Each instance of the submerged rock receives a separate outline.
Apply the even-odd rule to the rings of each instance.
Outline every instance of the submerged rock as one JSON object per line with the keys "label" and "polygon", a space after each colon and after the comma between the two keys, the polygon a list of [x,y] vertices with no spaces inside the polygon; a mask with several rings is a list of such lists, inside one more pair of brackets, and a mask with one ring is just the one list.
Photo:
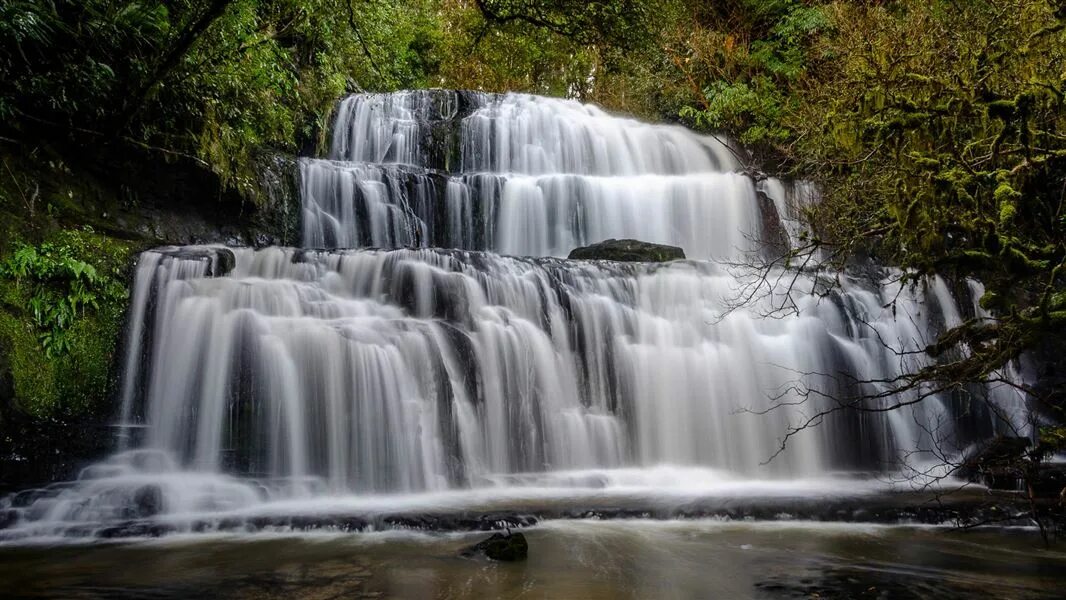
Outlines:
{"label": "submerged rock", "polygon": [[7,529],[17,524],[20,519],[20,512],[15,509],[8,509],[4,510],[0,510],[0,530]]}
{"label": "submerged rock", "polygon": [[569,259],[584,260],[604,260],[628,262],[664,262],[685,259],[684,251],[681,247],[646,242],[630,239],[609,239],[598,243],[573,249],[568,256]]}
{"label": "submerged rock", "polygon": [[514,561],[525,560],[528,555],[528,543],[522,533],[494,533],[492,536],[464,550],[461,554],[466,557],[482,554],[490,559],[500,561]]}
{"label": "submerged rock", "polygon": [[137,517],[146,518],[154,516],[162,512],[163,504],[163,496],[162,491],[158,485],[144,485],[135,492],[133,499],[135,513]]}

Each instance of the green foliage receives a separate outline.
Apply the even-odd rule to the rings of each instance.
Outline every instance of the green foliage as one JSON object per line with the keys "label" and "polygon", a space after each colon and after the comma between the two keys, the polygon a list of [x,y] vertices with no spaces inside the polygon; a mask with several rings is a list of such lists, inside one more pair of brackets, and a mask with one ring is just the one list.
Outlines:
{"label": "green foliage", "polygon": [[1066,426],[1050,426],[1040,428],[1038,439],[1038,450],[1044,454],[1049,456],[1054,453],[1060,452],[1066,449]]}
{"label": "green foliage", "polygon": [[[1066,6],[1045,0],[977,0],[972,2],[901,0],[886,2],[728,0],[692,13],[695,24],[663,44],[689,88],[680,116],[697,127],[727,131],[755,150],[757,166],[815,181],[822,190],[822,201],[806,210],[812,227],[801,253],[818,251],[838,269],[845,269],[856,254],[908,269],[914,279],[934,273],[981,280],[987,289],[979,305],[996,316],[992,321],[974,320],[947,333],[929,348],[936,357],[964,345],[962,357],[907,376],[907,385],[959,386],[998,377],[999,369],[1025,352],[1034,352],[1060,366],[1066,325],[1066,135]],[[1066,419],[1066,395],[1060,387],[1027,390],[1046,412]]]}
{"label": "green foliage", "polygon": [[520,91],[559,96],[580,96],[588,91],[588,80],[596,61],[596,50],[555,32],[519,21],[508,21],[492,25],[476,7],[464,7],[458,1],[450,7],[451,25],[436,42],[440,59],[439,70],[431,80],[435,85],[497,92]]}
{"label": "green foliage", "polygon": [[427,70],[435,68],[431,49],[437,23],[428,19],[427,1],[351,0],[48,0],[5,3],[0,9],[0,118],[0,135],[33,143],[43,139],[97,147],[116,144],[156,151],[160,157],[193,156],[240,190],[251,185],[251,159],[254,149],[265,145],[291,151],[316,140],[322,120],[345,89],[387,89],[425,85]]}
{"label": "green foliage", "polygon": [[707,100],[705,108],[700,109],[690,106],[683,107],[679,113],[681,117],[692,121],[697,127],[718,130],[736,131],[740,142],[752,146],[786,142],[793,132],[780,124],[787,96],[766,76],[758,76],[749,82],[729,83],[722,80],[714,81],[704,90]]}
{"label": "green foliage", "polygon": [[434,25],[425,19],[419,2],[361,2],[357,0],[276,0],[269,2],[243,1],[235,1],[175,70],[180,86],[160,89],[159,98],[164,121],[154,121],[151,127],[172,133],[186,130],[197,155],[239,188],[247,188],[252,182],[251,158],[256,147],[269,146],[293,152],[322,134],[324,121],[337,99],[347,90],[387,90],[426,85],[426,71],[435,67],[433,53]]}
{"label": "green foliage", "polygon": [[652,22],[659,4],[648,0],[475,0],[481,16],[490,24],[520,23],[554,33],[583,45],[598,46],[610,46],[626,49],[632,49],[645,43],[653,26]]}
{"label": "green foliage", "polygon": [[664,8],[678,1],[610,0],[591,2],[568,0],[204,0],[14,0],[0,8],[0,136],[30,144],[60,142],[74,152],[87,146],[100,149],[116,145],[155,153],[159,158],[193,160],[217,172],[229,186],[245,192],[254,190],[253,155],[263,145],[291,152],[323,144],[325,123],[339,95],[353,90],[379,91],[433,85],[494,90],[516,90],[587,97],[621,56],[650,46]]}
{"label": "green foliage", "polygon": [[62,231],[54,241],[47,241],[36,246],[20,243],[0,265],[0,277],[14,283],[15,289],[24,297],[46,358],[56,358],[70,351],[69,332],[81,316],[100,310],[102,303],[113,304],[124,300],[127,294],[122,281],[122,266],[114,261],[105,261],[102,271],[82,258],[91,252],[97,253],[103,251],[103,242],[92,238],[92,230],[87,228],[82,232]]}
{"label": "green foliage", "polygon": [[[793,159],[802,171],[823,181],[827,192],[819,218],[827,238],[847,246],[865,243],[871,231],[877,232],[883,259],[923,271],[953,272],[982,279],[1007,310],[1037,316],[1041,300],[1064,284],[1052,271],[1066,256],[1060,192],[1066,178],[1063,95],[1066,48],[1062,18],[1044,1],[1028,0],[1019,2],[897,2],[891,7],[858,7],[837,3],[825,10],[834,23],[833,33],[820,40],[816,51],[827,58],[817,61],[817,76],[795,91],[797,110],[783,118],[802,138],[793,150]],[[1053,324],[1052,314],[1044,312],[1042,319]]]}
{"label": "green foliage", "polygon": [[682,52],[684,59],[676,62],[683,73],[699,86],[699,95],[679,111],[680,117],[695,127],[729,132],[757,152],[765,153],[790,140],[795,135],[784,116],[794,108],[795,99],[789,89],[805,74],[809,60],[809,48],[816,35],[828,26],[828,22],[821,8],[790,0],[736,0],[698,11],[694,15],[698,24],[690,38],[689,49]]}

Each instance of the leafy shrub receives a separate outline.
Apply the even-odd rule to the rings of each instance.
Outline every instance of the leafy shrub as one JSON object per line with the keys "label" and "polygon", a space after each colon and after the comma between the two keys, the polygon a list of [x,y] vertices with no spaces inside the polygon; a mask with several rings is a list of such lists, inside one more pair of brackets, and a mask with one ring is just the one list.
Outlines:
{"label": "leafy shrub", "polygon": [[[101,270],[83,258],[101,250],[99,242],[93,243],[92,238],[64,232],[54,241],[47,241],[37,245],[19,243],[9,257],[0,264],[0,276],[13,281],[17,289],[28,294],[27,305],[46,357],[53,358],[63,355],[71,349],[67,333],[77,319],[88,311],[98,311],[103,303],[119,302],[125,299],[127,292],[120,279],[121,267],[116,264],[107,264]],[[83,232],[91,234],[93,230],[86,228]]]}

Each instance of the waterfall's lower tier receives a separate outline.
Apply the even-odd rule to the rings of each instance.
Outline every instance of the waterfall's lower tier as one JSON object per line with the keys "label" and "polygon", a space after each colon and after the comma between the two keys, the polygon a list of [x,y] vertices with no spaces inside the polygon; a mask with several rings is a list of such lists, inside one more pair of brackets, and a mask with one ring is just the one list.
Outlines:
{"label": "waterfall's lower tier", "polygon": [[[475,502],[514,507],[551,498],[565,506],[582,506],[624,495],[634,507],[647,507],[664,493],[693,498],[859,492],[870,485],[825,479],[837,470],[892,470],[905,458],[923,459],[923,448],[940,455],[997,426],[981,402],[938,396],[897,411],[851,410],[811,416],[861,392],[876,396],[886,382],[921,365],[920,344],[962,318],[943,280],[903,287],[892,278],[868,287],[843,277],[830,291],[816,276],[804,276],[791,287],[822,292],[799,299],[797,315],[762,319],[774,295],[737,308],[732,303],[747,281],[710,262],[635,264],[515,258],[477,252],[420,250],[318,252],[280,248],[183,247],[144,252],[136,276],[122,388],[125,451],[82,472],[78,482],[57,484],[0,501],[0,515],[16,510],[20,524],[4,536],[83,535],[149,532],[135,520],[163,515],[178,530],[193,530],[238,511],[296,515]],[[790,440],[781,454],[784,433],[807,422],[812,426]],[[402,501],[391,493],[439,492]],[[877,410],[881,400],[858,407]]]}
{"label": "waterfall's lower tier", "polygon": [[[834,400],[854,393],[855,380],[887,381],[919,359],[899,355],[884,340],[901,340],[906,349],[960,318],[942,281],[932,279],[925,290],[890,284],[877,291],[850,284],[828,298],[807,297],[798,317],[758,319],[759,305],[726,311],[740,282],[712,263],[684,262],[655,266],[512,258],[480,253],[423,250],[314,252],[287,249],[237,250],[232,271],[215,277],[230,249],[162,249],[142,256],[133,313],[152,326],[134,330],[125,382],[127,419],[144,425],[140,446],[169,452],[180,464],[197,470],[323,481],[334,492],[404,491],[466,487],[506,474],[664,464],[695,465],[754,475],[811,475],[838,468],[877,467],[896,458],[896,448],[918,448],[925,433],[919,425],[948,419],[952,436],[958,427],[947,398],[922,403],[920,415],[835,414],[789,442],[788,450],[767,465],[785,432]],[[803,388],[819,391],[800,403]],[[884,305],[899,295],[895,314]]]}

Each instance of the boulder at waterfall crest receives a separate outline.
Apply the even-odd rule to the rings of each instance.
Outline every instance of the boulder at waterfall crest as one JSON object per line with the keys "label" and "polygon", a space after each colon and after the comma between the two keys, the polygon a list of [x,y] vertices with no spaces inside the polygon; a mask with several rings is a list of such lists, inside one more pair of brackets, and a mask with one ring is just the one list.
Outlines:
{"label": "boulder at waterfall crest", "polygon": [[622,262],[668,262],[674,260],[682,260],[686,258],[682,248],[675,246],[645,242],[631,239],[610,239],[586,246],[576,248],[571,251],[568,258],[575,260],[606,260]]}

